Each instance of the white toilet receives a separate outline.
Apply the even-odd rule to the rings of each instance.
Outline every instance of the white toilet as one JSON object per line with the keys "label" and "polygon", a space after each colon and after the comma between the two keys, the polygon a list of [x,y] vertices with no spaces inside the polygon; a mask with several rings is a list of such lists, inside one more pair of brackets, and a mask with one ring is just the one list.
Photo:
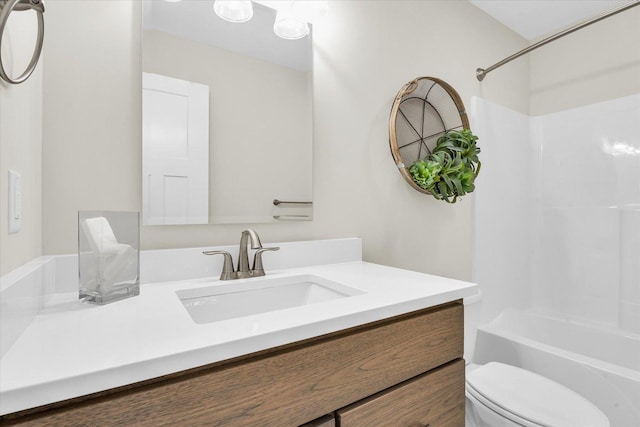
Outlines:
{"label": "white toilet", "polygon": [[474,365],[469,363],[472,357],[472,350],[475,339],[475,329],[478,323],[480,295],[465,300],[465,357],[467,361],[466,376],[466,427],[610,427],[609,419],[592,403],[570,389],[545,377],[517,367],[496,362],[491,362],[484,365]]}

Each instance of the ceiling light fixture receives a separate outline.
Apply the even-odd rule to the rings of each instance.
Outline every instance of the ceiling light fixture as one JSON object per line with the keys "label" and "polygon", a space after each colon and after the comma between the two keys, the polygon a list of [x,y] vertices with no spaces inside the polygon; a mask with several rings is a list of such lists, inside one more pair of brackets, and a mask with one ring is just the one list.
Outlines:
{"label": "ceiling light fixture", "polygon": [[[277,1],[264,0],[256,2],[276,10],[276,15],[275,22],[273,27],[275,34],[282,38],[290,40],[300,39],[308,35],[310,31],[308,23],[327,15],[328,11],[328,2],[325,0],[297,0]],[[215,0],[213,7],[215,12],[218,16],[227,21],[237,23],[247,22],[253,17],[253,10],[252,1],[248,0],[244,1],[232,0]]]}
{"label": "ceiling light fixture", "polygon": [[287,10],[281,10],[277,12],[274,27],[275,34],[282,38],[292,40],[303,38],[309,33],[309,27],[307,22],[293,13],[291,9]]}
{"label": "ceiling light fixture", "polygon": [[253,16],[253,8],[251,0],[216,0],[213,6],[215,13],[221,18],[227,21],[235,23],[240,23],[249,21]]}

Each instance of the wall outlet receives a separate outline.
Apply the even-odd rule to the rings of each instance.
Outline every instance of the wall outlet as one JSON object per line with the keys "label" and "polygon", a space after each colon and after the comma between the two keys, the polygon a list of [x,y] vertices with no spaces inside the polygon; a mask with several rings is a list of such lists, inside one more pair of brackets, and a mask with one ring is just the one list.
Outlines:
{"label": "wall outlet", "polygon": [[8,183],[9,187],[8,196],[8,233],[18,233],[21,229],[21,208],[22,202],[21,179],[20,173],[10,170],[8,172]]}

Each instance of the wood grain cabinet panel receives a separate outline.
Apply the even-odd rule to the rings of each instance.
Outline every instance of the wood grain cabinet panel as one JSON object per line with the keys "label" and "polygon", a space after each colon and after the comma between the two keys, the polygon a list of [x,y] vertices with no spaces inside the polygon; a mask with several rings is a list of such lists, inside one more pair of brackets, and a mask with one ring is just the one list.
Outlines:
{"label": "wood grain cabinet panel", "polygon": [[266,351],[231,362],[218,363],[146,383],[103,392],[95,396],[55,405],[37,413],[3,417],[0,421],[8,425],[73,426],[89,425],[94,426],[129,425],[158,427],[163,425],[252,426],[299,426],[461,357],[463,352],[463,307],[459,301]]}
{"label": "wood grain cabinet panel", "polygon": [[336,427],[335,421],[335,417],[332,415],[328,415],[326,416],[321,418],[305,424],[298,427]]}
{"label": "wood grain cabinet panel", "polygon": [[392,388],[377,395],[338,411],[337,416],[341,427],[367,427],[371,426],[382,427],[463,427],[465,422],[464,371],[464,360],[458,360],[454,362]]}

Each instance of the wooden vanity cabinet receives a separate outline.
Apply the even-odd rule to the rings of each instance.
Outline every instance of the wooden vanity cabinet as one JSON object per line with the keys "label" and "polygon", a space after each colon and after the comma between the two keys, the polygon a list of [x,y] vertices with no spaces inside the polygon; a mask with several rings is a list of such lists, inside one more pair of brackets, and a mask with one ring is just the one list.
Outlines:
{"label": "wooden vanity cabinet", "polygon": [[464,412],[464,361],[459,359],[451,363],[415,378],[369,398],[337,411],[337,417],[340,427],[382,426],[395,427],[445,426],[460,427],[465,425]]}
{"label": "wooden vanity cabinet", "polygon": [[303,426],[315,420],[321,424],[310,424],[306,427],[332,427],[333,420],[318,418],[332,414],[340,427],[371,426],[416,427],[421,425],[455,427],[464,426],[463,306],[460,301],[445,304],[226,361],[170,375],[152,380],[5,416],[0,421],[7,425],[61,426],[70,425],[110,426],[115,425],[158,426],[166,425],[249,426]]}
{"label": "wooden vanity cabinet", "polygon": [[412,379],[358,402],[336,411],[334,415],[328,415],[299,427],[361,427],[365,426],[388,427],[402,427],[440,426],[463,427],[465,422],[465,414],[460,402],[464,402],[464,374],[465,366],[463,360],[459,359],[453,362]]}

